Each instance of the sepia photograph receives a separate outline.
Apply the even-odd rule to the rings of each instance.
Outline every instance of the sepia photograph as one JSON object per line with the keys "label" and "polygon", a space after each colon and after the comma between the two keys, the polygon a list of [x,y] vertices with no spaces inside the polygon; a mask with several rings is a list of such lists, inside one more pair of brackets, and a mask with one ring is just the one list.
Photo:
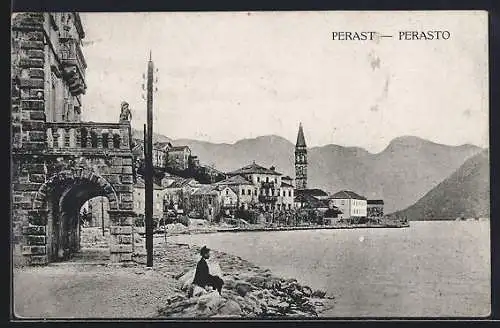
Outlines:
{"label": "sepia photograph", "polygon": [[291,319],[450,318],[487,318],[491,313],[488,12],[470,11],[280,11],[176,12],[12,12],[11,19],[11,176],[10,222],[13,320],[99,319],[233,319],[270,320]]}

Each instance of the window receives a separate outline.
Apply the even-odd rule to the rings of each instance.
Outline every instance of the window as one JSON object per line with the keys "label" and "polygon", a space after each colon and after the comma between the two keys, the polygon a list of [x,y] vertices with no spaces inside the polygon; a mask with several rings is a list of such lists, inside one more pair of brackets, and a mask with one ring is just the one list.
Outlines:
{"label": "window", "polygon": [[289,190],[288,195],[289,197],[293,196],[290,194],[292,193],[291,190]]}
{"label": "window", "polygon": [[241,191],[241,195],[245,195],[245,191],[243,188]]}
{"label": "window", "polygon": [[254,193],[256,196],[258,194],[258,190],[256,189]]}
{"label": "window", "polygon": [[228,190],[226,190],[226,195],[228,195]]}
{"label": "window", "polygon": [[250,195],[251,195],[251,189],[248,189],[247,194]]}
{"label": "window", "polygon": [[274,179],[275,183],[277,183],[277,178]]}
{"label": "window", "polygon": [[269,177],[266,177],[266,182],[269,182]]}
{"label": "window", "polygon": [[257,182],[260,182],[260,177],[257,177]]}

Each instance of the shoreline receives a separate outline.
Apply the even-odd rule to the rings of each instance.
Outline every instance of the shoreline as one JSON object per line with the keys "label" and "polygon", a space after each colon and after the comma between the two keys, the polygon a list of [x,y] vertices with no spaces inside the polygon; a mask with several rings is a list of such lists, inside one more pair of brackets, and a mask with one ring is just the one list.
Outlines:
{"label": "shoreline", "polygon": [[[257,232],[280,231],[293,231],[316,230],[341,230],[364,229],[377,228],[396,229],[409,228],[411,224],[366,224],[325,226],[309,226],[287,227],[264,227],[260,226],[248,227],[228,227],[224,228],[210,225],[204,226],[184,226],[180,224],[177,224],[177,228],[173,229],[167,229],[166,233],[163,231],[158,231],[154,232],[155,237],[164,235],[169,236],[197,234],[231,233],[244,232]],[[143,238],[145,236],[145,232],[134,231]]]}
{"label": "shoreline", "polygon": [[[158,307],[158,318],[191,318],[220,317],[259,318],[286,317],[318,317],[323,312],[334,307],[334,297],[321,290],[316,290],[301,284],[295,279],[287,279],[274,274],[268,269],[262,268],[240,257],[216,250],[212,250],[213,257],[220,266],[223,276],[224,284],[221,296],[214,292],[195,297],[187,298],[187,292],[181,288],[181,279],[186,273],[195,268],[199,258],[199,247],[177,242],[166,242],[157,240],[154,247],[156,270],[162,271],[168,268],[170,279],[176,280],[176,292],[166,300],[166,304]],[[138,264],[145,264],[145,255],[143,250],[139,253],[135,253],[134,262]]]}

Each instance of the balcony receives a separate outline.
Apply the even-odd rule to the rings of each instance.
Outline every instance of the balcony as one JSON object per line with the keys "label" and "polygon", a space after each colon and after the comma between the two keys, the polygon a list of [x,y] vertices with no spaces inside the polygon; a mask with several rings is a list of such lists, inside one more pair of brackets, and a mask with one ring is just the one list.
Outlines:
{"label": "balcony", "polygon": [[81,153],[90,154],[115,152],[130,152],[131,136],[130,123],[105,123],[83,122],[46,122],[47,143],[48,151],[52,153]]}
{"label": "balcony", "polygon": [[277,202],[278,198],[278,196],[266,195],[259,195],[258,200],[262,203],[272,203]]}
{"label": "balcony", "polygon": [[261,184],[261,188],[266,189],[270,189],[268,188],[274,189],[274,182],[262,182]]}
{"label": "balcony", "polygon": [[79,45],[78,44],[76,39],[69,38],[64,44],[61,44],[60,56],[63,69],[63,75],[64,79],[68,82],[70,90],[73,96],[76,96],[85,93],[86,86],[85,83],[85,73],[86,65],[83,54]]}

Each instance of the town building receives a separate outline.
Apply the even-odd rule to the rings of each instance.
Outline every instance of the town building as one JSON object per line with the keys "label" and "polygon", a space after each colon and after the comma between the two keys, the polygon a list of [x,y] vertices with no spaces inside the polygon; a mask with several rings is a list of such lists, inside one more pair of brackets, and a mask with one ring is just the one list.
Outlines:
{"label": "town building", "polygon": [[284,175],[276,171],[275,167],[266,168],[253,162],[252,164],[243,167],[227,174],[230,177],[239,175],[254,185],[254,196],[257,196],[257,206],[266,211],[271,211],[293,207],[294,191],[291,185],[286,183],[283,185],[281,178]]}
{"label": "town building", "polygon": [[[133,198],[134,196],[134,211],[136,215],[140,217],[145,215],[145,181],[141,177],[137,177],[137,181],[134,185]],[[159,219],[163,217],[163,203],[164,193],[161,186],[157,184],[153,183],[153,217]]]}
{"label": "town building", "polygon": [[[167,161],[167,155],[170,147],[172,147],[170,143],[153,143],[152,159],[153,167],[157,169],[159,168],[164,169],[166,165]],[[132,150],[132,152],[137,161],[141,164],[144,160],[144,144],[143,140],[135,140],[136,144]]]}
{"label": "town building", "polygon": [[217,185],[230,187],[236,194],[238,196],[237,201],[237,207],[241,209],[247,209],[252,206],[258,203],[258,199],[255,185],[243,177],[239,175],[234,175],[230,177],[217,183]]}
{"label": "town building", "polygon": [[191,151],[188,146],[173,146],[169,148],[167,158],[167,167],[173,170],[178,171],[183,171],[188,169],[190,163]]}
{"label": "town building", "polygon": [[219,194],[220,195],[220,199],[221,209],[224,210],[227,215],[234,213],[238,206],[238,194],[233,189],[226,185],[215,185],[214,188]]}
{"label": "town building", "polygon": [[296,189],[295,192],[295,198],[294,200],[296,208],[313,208],[317,206],[322,206],[328,203],[328,193],[320,189]]}
{"label": "town building", "polygon": [[370,218],[382,218],[384,215],[384,201],[380,199],[376,199],[378,200],[367,200],[367,217]]}
{"label": "town building", "polygon": [[335,206],[343,213],[339,214],[340,218],[345,219],[367,217],[367,199],[364,197],[359,195],[352,191],[344,190],[334,194],[330,197],[331,203]]}
{"label": "town building", "polygon": [[295,178],[296,186],[295,184],[296,189],[307,189],[307,148],[303,131],[302,123],[300,123],[295,148]]}
{"label": "town building", "polygon": [[292,178],[289,176],[283,176],[282,179],[282,183],[285,183],[292,186],[293,187],[295,187],[294,184],[293,178]]}
{"label": "town building", "polygon": [[166,206],[171,207],[173,206],[175,209],[180,208],[188,210],[189,208],[189,196],[197,189],[202,186],[196,179],[192,178],[177,178],[164,189],[164,202]]}
{"label": "town building", "polygon": [[190,205],[193,211],[199,214],[202,218],[212,222],[217,218],[220,212],[222,207],[221,202],[220,193],[214,185],[203,185],[195,190],[190,196]]}

